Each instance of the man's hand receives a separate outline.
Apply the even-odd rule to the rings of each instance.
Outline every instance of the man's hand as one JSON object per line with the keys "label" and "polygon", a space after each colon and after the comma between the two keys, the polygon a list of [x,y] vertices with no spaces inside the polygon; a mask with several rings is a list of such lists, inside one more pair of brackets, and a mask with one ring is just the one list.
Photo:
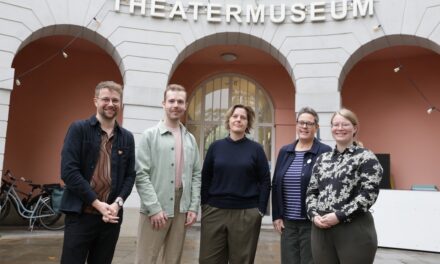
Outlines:
{"label": "man's hand", "polygon": [[152,227],[154,230],[158,230],[164,227],[165,227],[168,218],[165,212],[161,211],[160,212],[154,215],[150,216],[150,223]]}
{"label": "man's hand", "polygon": [[197,213],[190,211],[189,210],[186,214],[186,218],[185,227],[189,227],[193,225],[196,222],[197,218]]}
{"label": "man's hand", "polygon": [[102,220],[107,223],[118,223],[119,216],[118,218],[117,213],[117,212],[114,207],[104,202],[102,202],[97,199],[93,201],[92,205],[96,210],[102,214]]}
{"label": "man's hand", "polygon": [[119,211],[120,209],[119,205],[115,202],[111,204],[110,207],[110,211],[113,216],[118,216]]}
{"label": "man's hand", "polygon": [[275,230],[279,232],[281,234],[284,228],[285,228],[284,223],[282,219],[278,219],[274,221],[273,220],[273,225]]}

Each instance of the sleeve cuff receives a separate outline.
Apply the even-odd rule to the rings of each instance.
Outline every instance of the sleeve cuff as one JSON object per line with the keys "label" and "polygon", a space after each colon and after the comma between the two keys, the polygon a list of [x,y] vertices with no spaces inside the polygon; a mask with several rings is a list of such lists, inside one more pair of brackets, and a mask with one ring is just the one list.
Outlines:
{"label": "sleeve cuff", "polygon": [[190,206],[190,209],[189,207],[188,211],[192,211],[193,212],[198,213],[199,209],[199,206]]}
{"label": "sleeve cuff", "polygon": [[97,199],[97,197],[96,193],[92,192],[91,192],[89,193],[88,193],[86,198],[87,199],[86,202],[89,206],[90,205]]}
{"label": "sleeve cuff", "polygon": [[346,222],[348,218],[343,212],[337,211],[339,212],[335,212],[336,216],[341,223]]}
{"label": "sleeve cuff", "polygon": [[259,211],[260,212],[264,215],[266,214],[266,208],[262,209],[260,206]]}
{"label": "sleeve cuff", "polygon": [[158,213],[163,210],[159,204],[155,204],[153,205],[152,205],[148,207],[146,212],[148,216],[150,216],[154,215]]}

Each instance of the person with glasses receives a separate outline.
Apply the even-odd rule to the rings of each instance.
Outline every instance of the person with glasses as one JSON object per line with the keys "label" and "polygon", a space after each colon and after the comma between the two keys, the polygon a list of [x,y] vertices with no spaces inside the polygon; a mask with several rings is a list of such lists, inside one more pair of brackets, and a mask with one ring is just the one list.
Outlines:
{"label": "person with glasses", "polygon": [[305,206],[306,191],[310,180],[313,166],[318,156],[326,152],[331,151],[331,147],[321,142],[315,137],[316,133],[319,128],[319,117],[315,110],[309,107],[303,107],[297,114],[297,123],[296,128],[297,140],[290,144],[283,146],[279,152],[275,168],[272,185],[272,211],[273,223],[275,230],[281,234],[281,263],[298,263],[309,264],[313,263],[311,248],[311,223],[307,216]]}
{"label": "person with glasses", "polygon": [[318,264],[323,263],[327,264],[348,263],[369,264],[373,263],[377,248],[377,238],[373,218],[369,210],[376,200],[379,192],[379,184],[382,178],[383,170],[376,156],[369,150],[358,145],[355,138],[359,130],[359,123],[355,113],[350,110],[343,108],[332,115],[331,122],[331,131],[336,144],[334,150],[326,153],[318,158],[313,169],[311,180],[307,192],[306,205],[308,215],[313,222],[311,239],[313,259]]}
{"label": "person with glasses", "polygon": [[106,81],[98,84],[95,89],[94,103],[96,108],[96,114],[86,120],[76,121],[69,127],[61,153],[61,177],[65,184],[65,189],[62,199],[60,210],[66,214],[65,221],[64,240],[61,259],[61,263],[66,264],[75,263],[111,263],[119,235],[123,213],[122,207],[124,202],[130,194],[135,180],[135,149],[134,138],[131,132],[123,128],[117,123],[116,119],[121,109],[122,93],[122,86],[112,81]]}

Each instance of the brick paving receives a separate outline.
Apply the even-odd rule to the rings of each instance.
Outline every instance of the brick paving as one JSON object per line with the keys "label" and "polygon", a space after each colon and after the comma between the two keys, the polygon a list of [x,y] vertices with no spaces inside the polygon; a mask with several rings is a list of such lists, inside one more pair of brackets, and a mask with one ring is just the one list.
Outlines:
{"label": "brick paving", "polygon": [[[59,263],[62,244],[63,233],[39,230],[32,232],[25,230],[13,230],[0,227],[0,263],[9,264],[28,264]],[[425,252],[390,249],[379,248],[374,264],[440,264],[440,254]],[[272,230],[262,229],[255,263],[259,264],[274,263],[280,263],[279,248],[279,235]],[[118,264],[128,264],[133,263],[135,255],[136,243],[136,237],[120,237],[115,254],[113,263]],[[200,231],[198,227],[194,227],[188,230],[186,242],[184,248],[182,263],[198,263],[199,239]]]}

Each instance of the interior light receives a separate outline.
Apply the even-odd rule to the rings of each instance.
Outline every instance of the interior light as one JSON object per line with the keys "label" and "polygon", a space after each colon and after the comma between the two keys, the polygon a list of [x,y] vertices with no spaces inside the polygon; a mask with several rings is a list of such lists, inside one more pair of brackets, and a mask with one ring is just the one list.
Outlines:
{"label": "interior light", "polygon": [[220,55],[223,60],[227,62],[231,62],[236,60],[239,57],[236,54],[232,53],[224,53]]}

